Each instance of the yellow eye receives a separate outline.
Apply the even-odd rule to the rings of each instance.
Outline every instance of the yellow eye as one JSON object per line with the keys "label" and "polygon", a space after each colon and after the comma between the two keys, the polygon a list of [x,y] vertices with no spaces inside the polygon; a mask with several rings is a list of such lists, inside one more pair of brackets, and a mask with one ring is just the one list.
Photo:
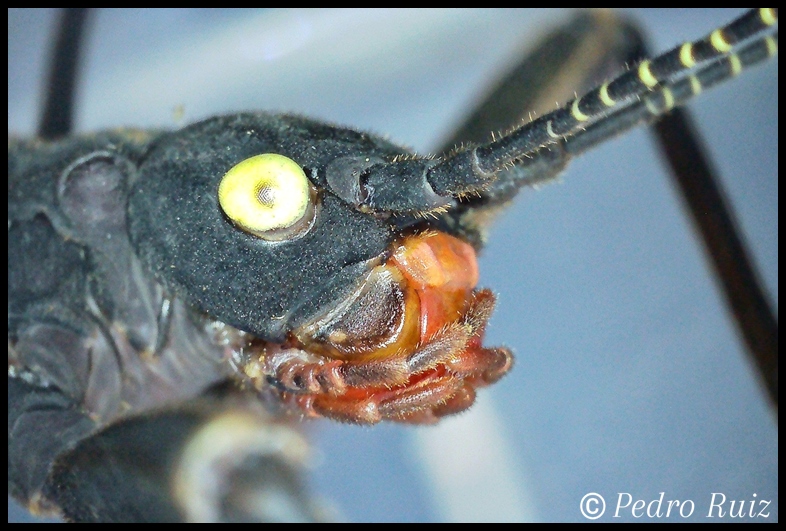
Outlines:
{"label": "yellow eye", "polygon": [[229,219],[239,227],[247,232],[268,240],[278,241],[299,236],[309,229],[315,217],[315,191],[301,167],[294,161],[284,156],[276,154],[263,154],[246,159],[233,167],[223,176],[218,189],[218,196],[220,207]]}

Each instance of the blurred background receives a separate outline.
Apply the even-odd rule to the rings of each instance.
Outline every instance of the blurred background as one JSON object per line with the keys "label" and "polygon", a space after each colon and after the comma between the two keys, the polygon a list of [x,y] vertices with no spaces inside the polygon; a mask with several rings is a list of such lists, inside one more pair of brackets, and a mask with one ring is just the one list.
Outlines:
{"label": "blurred background", "polygon": [[[587,492],[601,493],[608,507],[601,521],[634,521],[629,508],[612,517],[620,493],[629,493],[632,500],[692,500],[696,506],[690,520],[705,521],[713,493],[722,493],[729,500],[770,500],[766,521],[778,521],[778,434],[776,418],[753,371],[699,245],[649,134],[641,129],[614,140],[573,162],[559,182],[536,191],[526,189],[498,222],[481,257],[481,286],[492,288],[499,298],[484,343],[512,347],[518,359],[512,373],[496,385],[481,391],[474,409],[431,428],[385,425],[368,428],[316,421],[307,427],[315,448],[310,488],[345,521],[585,521],[578,506]],[[493,80],[520,57],[537,37],[570,15],[558,10],[101,10],[95,16],[88,40],[77,113],[78,131],[123,126],[172,128],[218,113],[255,109],[294,112],[379,133],[424,153],[436,148]],[[690,106],[726,188],[775,308],[778,302],[778,59],[704,94]],[[55,11],[8,9],[8,133],[31,135],[35,128]],[[740,14],[734,10],[629,10],[624,11],[643,25],[657,52],[702,35]],[[9,523],[31,518],[9,499]]]}

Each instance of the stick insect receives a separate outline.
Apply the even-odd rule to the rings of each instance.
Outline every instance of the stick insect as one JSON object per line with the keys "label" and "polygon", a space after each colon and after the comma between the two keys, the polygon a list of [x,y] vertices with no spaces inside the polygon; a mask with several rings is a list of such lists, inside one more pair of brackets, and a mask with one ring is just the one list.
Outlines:
{"label": "stick insect", "polygon": [[[777,500],[776,437],[765,407],[748,373],[738,344],[703,266],[699,250],[687,251],[689,258],[676,259],[676,248],[691,248],[692,238],[663,176],[647,177],[640,171],[660,166],[656,155],[649,149],[620,170],[635,141],[647,145],[646,136],[636,131],[572,163],[564,182],[518,200],[496,227],[481,260],[482,281],[501,295],[488,335],[490,342],[514,346],[520,361],[513,375],[485,393],[498,406],[502,432],[510,433],[514,458],[542,488],[535,496],[539,519],[578,518],[577,506],[582,494],[595,488],[585,481],[598,476],[612,460],[629,478],[655,474],[666,486],[639,484],[641,490],[675,489],[674,497],[704,496],[690,480],[696,476],[711,478],[719,462],[762,452],[744,444],[745,439],[766,445],[765,457],[750,464],[744,477],[728,494],[738,498],[752,495],[763,477]],[[355,519],[377,519],[370,507],[385,507],[402,520],[404,507],[418,520],[449,509],[417,508],[416,495],[399,495],[412,480],[406,473],[391,477],[385,462],[391,454],[404,454],[402,441],[411,439],[416,448],[428,448],[420,433],[384,426],[372,431],[320,425],[327,455],[317,480],[324,490],[347,489],[347,497],[363,493],[357,507],[345,511]],[[734,84],[716,88],[695,102],[700,121],[725,118],[731,122],[709,127],[709,145],[714,154],[745,162],[743,167],[720,172],[729,175],[728,186],[743,182],[740,196],[757,189],[756,176],[772,187],[777,170],[753,171],[749,161],[775,157],[778,128],[757,123],[752,134],[734,134],[734,147],[716,149],[741,120],[728,118],[734,106],[747,104],[742,115],[777,121],[777,65],[743,74]],[[404,99],[412,114],[400,116],[400,130],[389,119],[400,110],[383,104],[379,122],[358,120],[367,108],[358,103],[342,117],[300,102],[277,99],[275,106],[387,133],[424,151],[440,141],[432,118],[414,134],[407,130],[423,108],[414,106],[415,95]],[[764,216],[766,208],[777,213],[777,189],[768,188],[752,210],[770,230],[770,242],[753,246],[774,254],[775,274],[766,274],[773,294],[777,292],[777,216]],[[705,448],[706,434],[730,424],[721,444],[702,459],[704,473],[686,472],[697,451],[684,448],[686,439],[695,443],[691,448]],[[692,28],[656,43],[658,51],[702,33],[732,17],[729,13],[712,14]],[[442,123],[453,122],[470,95],[466,80],[479,76],[477,64],[472,72],[453,76],[464,81],[455,107],[442,110]],[[429,88],[393,89],[390,75],[372,86],[383,93],[429,94]],[[645,22],[650,13],[637,13],[649,31],[672,27],[686,18],[684,13],[667,22]],[[344,438],[368,438],[368,452],[346,454]],[[419,81],[434,74],[436,100],[443,98],[446,74],[408,73]],[[730,397],[729,381],[746,373],[747,391]],[[661,451],[649,453],[665,428],[676,434]],[[746,157],[737,155],[742,138],[755,140],[744,144],[762,150]],[[279,91],[308,94],[301,79]],[[86,123],[87,129],[119,124],[115,116],[111,121]],[[653,285],[653,278],[682,289],[665,291]],[[545,506],[554,498],[564,512],[549,513]],[[353,87],[362,76],[340,70]],[[655,232],[654,224],[666,218],[674,225]],[[590,270],[589,265],[612,262],[614,269]],[[645,447],[651,469],[636,462]],[[487,23],[503,27],[509,13]],[[621,433],[627,435],[617,451],[611,449]],[[741,83],[758,92],[745,98]],[[201,112],[186,103],[186,111],[199,118]],[[590,203],[589,211],[582,211],[573,201]],[[686,458],[676,466],[669,459],[680,454]],[[106,107],[127,108],[128,104],[109,102]],[[591,453],[601,456],[588,463],[582,458]],[[447,464],[460,471],[462,458]],[[606,490],[621,489],[610,478]],[[672,483],[663,479],[673,473],[680,479]],[[379,467],[369,474],[368,458]],[[511,23],[510,34],[524,33]],[[538,427],[546,426],[546,435],[537,436]],[[674,312],[689,307],[686,317]],[[662,243],[662,250],[643,242]],[[641,223],[636,234],[631,219]],[[506,313],[512,321],[497,322]],[[471,422],[471,413],[457,420]],[[697,336],[709,341],[696,346]],[[432,480],[420,478],[424,489]],[[719,108],[702,111],[713,102]],[[706,307],[693,304],[707,298]],[[303,21],[293,16],[294,28]],[[213,107],[210,113],[230,109]],[[586,440],[596,441],[589,451]],[[387,63],[391,73],[397,65]]]}

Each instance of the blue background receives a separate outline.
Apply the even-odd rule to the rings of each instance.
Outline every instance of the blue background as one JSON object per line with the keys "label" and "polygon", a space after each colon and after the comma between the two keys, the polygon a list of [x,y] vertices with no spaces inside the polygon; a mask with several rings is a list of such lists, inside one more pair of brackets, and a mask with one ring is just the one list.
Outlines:
{"label": "blue background", "polygon": [[[637,499],[693,500],[697,506],[691,519],[704,521],[713,491],[736,500],[772,500],[767,521],[778,521],[778,436],[776,419],[755,376],[688,220],[647,131],[637,130],[614,140],[573,162],[560,182],[535,191],[526,190],[496,224],[480,260],[481,284],[499,295],[485,343],[512,347],[518,358],[513,372],[494,387],[481,391],[475,409],[434,429],[385,425],[368,428],[316,422],[307,427],[315,446],[311,486],[338,519],[357,521],[557,520],[584,521],[578,503],[587,492],[601,493],[609,506],[601,520],[636,520],[629,511],[610,517],[620,491]],[[175,127],[213,114],[248,109],[292,111],[385,134],[424,153],[436,147],[493,78],[520,55],[538,34],[567,16],[554,10],[322,11],[106,10],[99,12],[92,31],[80,95],[79,131],[113,126]],[[723,180],[775,308],[778,294],[778,59],[707,93],[690,106]],[[40,102],[41,75],[53,21],[53,11],[9,10],[9,132],[32,134]],[[702,35],[739,14],[734,10],[633,10],[626,11],[646,28],[658,52]],[[23,521],[27,516],[9,500],[9,521]]]}

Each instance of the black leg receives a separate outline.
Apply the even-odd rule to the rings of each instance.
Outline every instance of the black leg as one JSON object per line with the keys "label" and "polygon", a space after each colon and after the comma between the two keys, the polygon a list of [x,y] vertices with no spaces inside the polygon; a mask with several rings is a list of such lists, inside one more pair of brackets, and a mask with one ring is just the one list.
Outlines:
{"label": "black leg", "polygon": [[[653,130],[672,170],[672,175],[699,232],[734,318],[776,409],[778,404],[777,365],[777,322],[760,285],[717,178],[713,172],[686,110],[676,109],[658,116]],[[583,57],[582,80],[573,86],[579,91],[598,76],[608,64],[635,65],[651,55],[639,29],[612,16],[580,14],[564,28],[549,34],[524,61],[517,65],[476,109],[448,141],[454,145],[463,142],[489,142],[483,131],[510,129],[525,111],[544,112],[537,102],[557,100],[564,95],[564,88],[554,86],[554,81],[569,78],[561,73],[576,67],[572,60],[585,47],[594,46],[592,57]],[[494,205],[511,197],[519,187],[545,181],[561,172],[570,158],[640,123],[653,120],[651,105],[667,105],[665,96],[654,93],[619,113],[612,119],[601,119],[563,142],[565,152],[559,147],[542,148],[533,155],[532,162],[516,163],[525,167],[524,177],[515,176],[494,182],[483,192],[485,200]],[[762,40],[742,49],[736,59],[739,63],[720,61],[695,78],[705,88],[736,73],[735,69],[755,64],[773,54],[777,41],[777,34],[770,40]],[[482,227],[475,226],[464,218],[464,210],[460,208],[453,213],[451,222],[464,227],[467,237],[479,246],[483,240]],[[732,41],[737,31],[747,36],[748,29],[762,25],[758,12],[752,11],[745,20],[727,30],[727,38]],[[698,90],[690,86],[693,79],[672,84],[676,100],[688,99]],[[705,41],[693,46],[694,57],[715,57],[719,51]],[[554,95],[540,96],[541,90],[552,90]]]}
{"label": "black leg", "polygon": [[695,225],[701,236],[706,252],[720,284],[739,331],[756,366],[776,410],[778,406],[778,324],[762,288],[756,272],[722,188],[700,144],[699,138],[686,111],[677,109],[654,124],[655,135],[665,157],[673,170],[671,174]]}
{"label": "black leg", "polygon": [[51,140],[66,136],[71,132],[73,125],[75,95],[80,59],[80,50],[83,44],[86,26],[89,21],[90,12],[88,8],[72,8],[62,11],[56,41],[50,61],[50,66],[46,85],[47,89],[44,110],[39,122],[38,133],[41,138]]}

